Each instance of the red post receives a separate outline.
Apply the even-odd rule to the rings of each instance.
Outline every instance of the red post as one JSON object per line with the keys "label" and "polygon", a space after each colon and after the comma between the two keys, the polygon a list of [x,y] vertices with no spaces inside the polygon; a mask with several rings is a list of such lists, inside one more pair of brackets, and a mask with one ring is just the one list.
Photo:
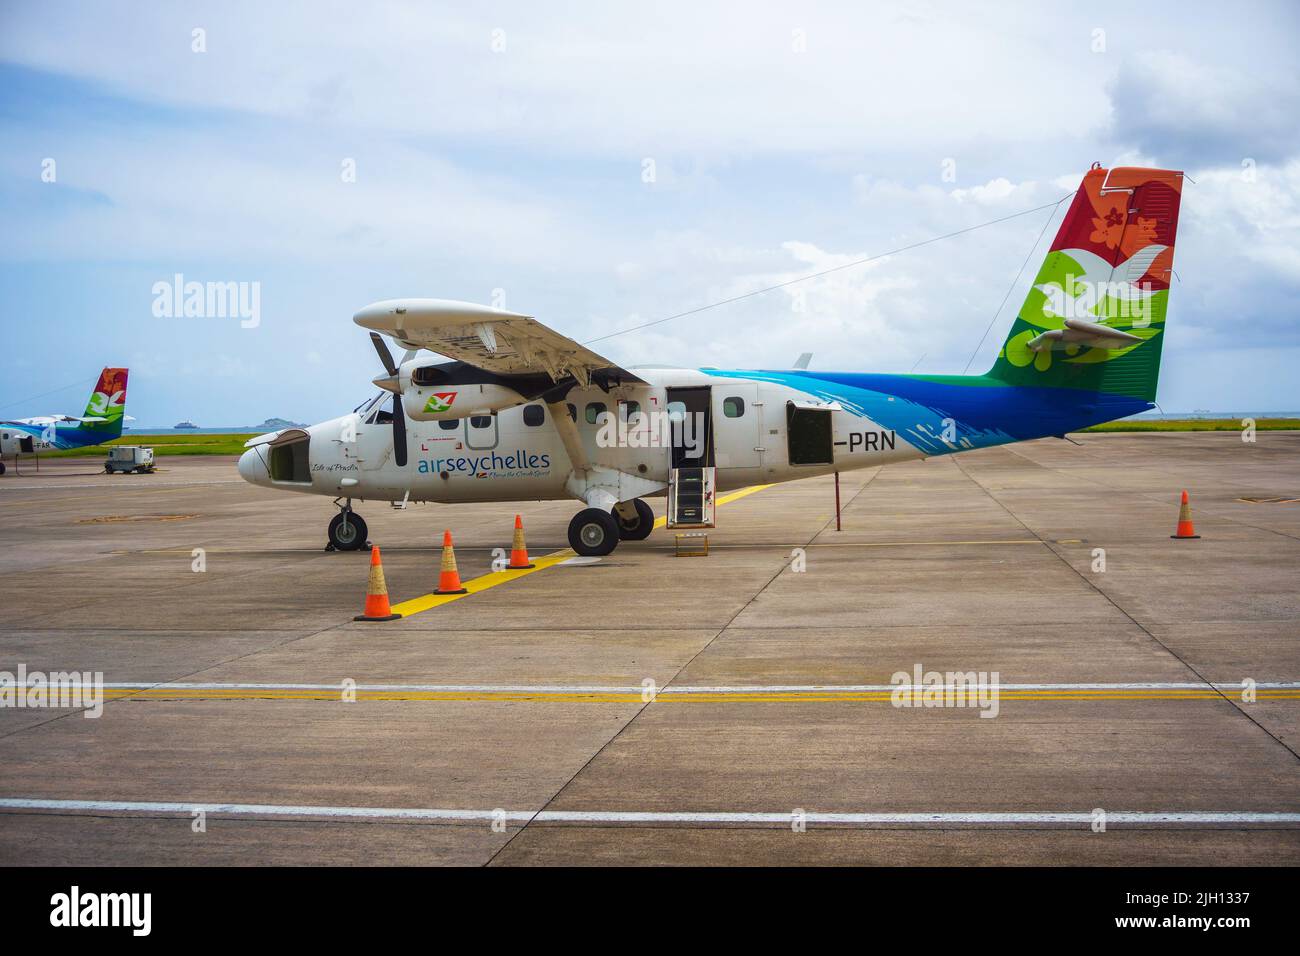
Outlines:
{"label": "red post", "polygon": [[836,530],[841,532],[840,498],[839,474],[837,470],[834,474],[835,482],[835,498],[836,520]]}

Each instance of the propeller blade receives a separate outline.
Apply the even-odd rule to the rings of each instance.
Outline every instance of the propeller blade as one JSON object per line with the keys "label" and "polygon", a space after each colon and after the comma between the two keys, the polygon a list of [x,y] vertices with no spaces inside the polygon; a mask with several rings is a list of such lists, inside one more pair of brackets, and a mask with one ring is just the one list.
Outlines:
{"label": "propeller blade", "polygon": [[381,335],[375,332],[371,332],[370,337],[373,344],[385,369],[390,376],[396,376],[398,372],[398,368],[394,361],[391,353]]}
{"label": "propeller blade", "polygon": [[394,436],[394,457],[396,464],[400,467],[406,466],[408,458],[407,439],[404,412],[401,398],[399,394],[393,398],[392,423]]}

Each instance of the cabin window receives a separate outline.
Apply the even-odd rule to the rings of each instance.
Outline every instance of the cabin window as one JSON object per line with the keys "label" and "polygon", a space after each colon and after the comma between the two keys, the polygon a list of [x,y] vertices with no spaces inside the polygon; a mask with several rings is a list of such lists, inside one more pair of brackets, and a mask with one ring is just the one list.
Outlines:
{"label": "cabin window", "polygon": [[636,418],[640,415],[640,406],[638,402],[633,401],[620,402],[619,409],[623,421],[629,423],[635,423]]}
{"label": "cabin window", "polygon": [[587,403],[585,411],[585,419],[588,424],[594,425],[598,423],[599,416],[607,411],[605,404],[598,402]]}
{"label": "cabin window", "polygon": [[523,421],[526,426],[535,427],[540,426],[544,423],[545,415],[543,407],[539,405],[526,405],[523,409]]}
{"label": "cabin window", "polygon": [[470,426],[476,429],[484,429],[490,427],[492,419],[490,415],[480,415],[469,417]]}
{"label": "cabin window", "polygon": [[443,430],[456,430],[460,424],[460,419],[445,419],[439,421],[438,424],[439,428]]}
{"label": "cabin window", "polygon": [[735,396],[731,396],[724,399],[723,406],[724,416],[728,418],[738,418],[744,416],[745,406],[744,401],[741,397]]}
{"label": "cabin window", "polygon": [[684,402],[680,401],[672,401],[668,403],[666,408],[669,421],[673,423],[679,423],[685,420],[687,410]]}

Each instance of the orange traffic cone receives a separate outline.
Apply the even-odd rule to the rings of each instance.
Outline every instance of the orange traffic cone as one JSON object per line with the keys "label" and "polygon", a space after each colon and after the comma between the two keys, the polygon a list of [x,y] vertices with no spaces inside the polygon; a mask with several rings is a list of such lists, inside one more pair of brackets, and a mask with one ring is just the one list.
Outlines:
{"label": "orange traffic cone", "polygon": [[455,558],[451,532],[447,529],[444,533],[443,549],[438,588],[432,593],[440,595],[468,593],[461,583]]}
{"label": "orange traffic cone", "polygon": [[536,566],[529,561],[526,547],[521,515],[516,514],[510,561],[506,569],[513,570],[531,569]]}
{"label": "orange traffic cone", "polygon": [[1175,534],[1170,537],[1176,539],[1197,539],[1201,537],[1195,533],[1191,512],[1188,491],[1182,490],[1181,503],[1179,517]]}
{"label": "orange traffic cone", "polygon": [[375,545],[371,551],[370,567],[363,615],[354,617],[354,621],[388,621],[399,619],[402,615],[391,612],[379,547]]}

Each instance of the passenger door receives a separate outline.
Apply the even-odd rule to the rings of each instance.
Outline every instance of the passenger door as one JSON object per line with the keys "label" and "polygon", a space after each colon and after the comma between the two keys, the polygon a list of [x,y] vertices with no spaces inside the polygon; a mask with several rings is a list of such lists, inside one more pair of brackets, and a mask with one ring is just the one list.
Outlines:
{"label": "passenger door", "polygon": [[763,464],[763,407],[756,383],[725,383],[712,386],[712,391],[715,461],[719,469],[760,469]]}

